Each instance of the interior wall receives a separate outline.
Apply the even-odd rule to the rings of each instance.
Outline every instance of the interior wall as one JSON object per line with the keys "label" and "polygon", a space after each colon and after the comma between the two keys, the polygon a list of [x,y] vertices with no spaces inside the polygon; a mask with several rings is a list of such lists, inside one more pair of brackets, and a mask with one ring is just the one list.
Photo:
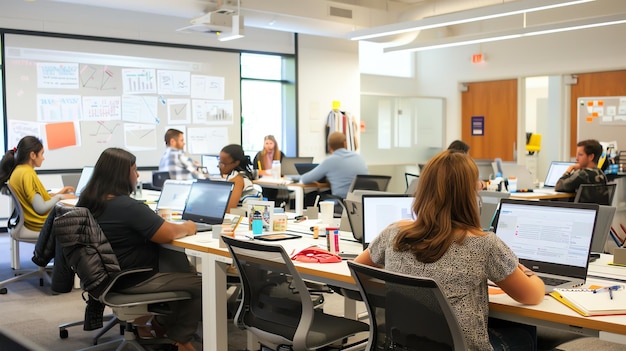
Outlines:
{"label": "interior wall", "polygon": [[326,158],[326,137],[325,130],[326,118],[332,108],[332,101],[340,101],[340,110],[348,112],[358,120],[360,115],[360,79],[358,61],[358,43],[353,41],[320,37],[307,35],[298,35],[298,108],[299,156],[313,156],[316,163]]}

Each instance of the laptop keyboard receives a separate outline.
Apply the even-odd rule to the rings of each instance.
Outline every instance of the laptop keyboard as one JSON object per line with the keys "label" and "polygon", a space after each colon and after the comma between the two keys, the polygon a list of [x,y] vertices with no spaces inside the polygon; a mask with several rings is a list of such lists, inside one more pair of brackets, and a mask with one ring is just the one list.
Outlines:
{"label": "laptop keyboard", "polygon": [[543,280],[545,285],[548,286],[558,286],[565,283],[569,282],[570,281],[566,280],[555,278],[540,276],[538,277]]}

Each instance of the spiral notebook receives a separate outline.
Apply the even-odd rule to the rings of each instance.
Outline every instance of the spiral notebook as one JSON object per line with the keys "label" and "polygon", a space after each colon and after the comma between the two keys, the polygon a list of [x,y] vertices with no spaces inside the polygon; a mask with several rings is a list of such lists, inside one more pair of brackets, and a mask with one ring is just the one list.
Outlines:
{"label": "spiral notebook", "polygon": [[[623,286],[619,285],[609,287],[597,287],[591,288],[555,289],[549,294],[557,300],[564,304],[583,316],[592,316],[609,315],[626,314],[626,292]],[[607,290],[613,287],[612,291]]]}

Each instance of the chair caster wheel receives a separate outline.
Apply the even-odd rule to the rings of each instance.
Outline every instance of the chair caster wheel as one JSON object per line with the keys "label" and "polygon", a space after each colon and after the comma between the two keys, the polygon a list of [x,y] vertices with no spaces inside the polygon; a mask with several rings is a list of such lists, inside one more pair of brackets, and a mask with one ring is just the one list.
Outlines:
{"label": "chair caster wheel", "polygon": [[61,339],[65,339],[68,338],[69,334],[68,330],[66,329],[60,329],[59,332],[59,336]]}

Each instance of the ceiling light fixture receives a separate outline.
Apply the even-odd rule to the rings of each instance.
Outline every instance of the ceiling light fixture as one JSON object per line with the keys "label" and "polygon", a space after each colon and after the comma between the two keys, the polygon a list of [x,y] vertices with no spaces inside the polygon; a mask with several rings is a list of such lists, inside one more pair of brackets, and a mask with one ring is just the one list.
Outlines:
{"label": "ceiling light fixture", "polygon": [[577,20],[547,24],[510,30],[499,32],[493,32],[474,35],[446,38],[440,40],[424,42],[384,48],[383,52],[412,52],[430,50],[451,47],[482,43],[513,39],[523,37],[541,35],[569,31],[612,25],[622,24],[626,23],[626,14],[614,15],[595,17]]}
{"label": "ceiling light fixture", "polygon": [[350,40],[363,40],[393,35],[416,31],[484,20],[513,15],[531,12],[538,11],[590,2],[596,0],[519,0],[521,1],[510,2],[499,5],[478,8],[441,15],[417,20],[393,24],[372,28],[354,31],[350,36]]}

